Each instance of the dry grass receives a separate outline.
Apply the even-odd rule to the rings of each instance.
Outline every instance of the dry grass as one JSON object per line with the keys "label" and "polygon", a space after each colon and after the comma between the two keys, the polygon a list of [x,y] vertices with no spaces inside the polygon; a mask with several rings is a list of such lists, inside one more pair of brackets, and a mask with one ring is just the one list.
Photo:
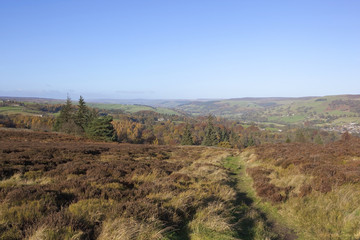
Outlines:
{"label": "dry grass", "polygon": [[115,218],[117,219],[112,219],[105,222],[103,226],[102,230],[98,238],[100,240],[116,240],[120,239],[133,240],[151,240],[166,239],[165,234],[171,229],[167,228],[163,228],[160,223],[155,221],[150,223],[142,222],[137,221],[131,218]]}
{"label": "dry grass", "polygon": [[28,240],[47,240],[51,239],[52,240],[79,240],[84,239],[83,232],[81,231],[74,231],[69,227],[62,228],[58,229],[54,229],[50,227],[48,227],[44,225],[38,228],[33,235],[28,238]]}
{"label": "dry grass", "polygon": [[[0,156],[2,167],[0,171],[0,201],[0,239],[152,239],[174,239],[185,235],[189,238],[201,238],[195,227],[186,232],[187,224],[192,220],[196,220],[193,225],[204,223],[204,236],[214,236],[209,239],[228,239],[227,237],[234,234],[233,226],[229,224],[230,220],[230,212],[235,199],[236,192],[229,184],[229,171],[221,166],[225,157],[236,151],[227,149],[200,147],[178,147],[101,143],[81,140],[72,136],[31,132],[0,132]],[[218,211],[211,211],[211,207],[215,207]],[[223,226],[228,226],[225,234]]]}
{"label": "dry grass", "polygon": [[[359,162],[360,154],[359,150],[360,140],[354,137],[347,141],[341,141],[322,146],[307,144],[285,144],[261,146],[242,154],[242,158],[246,160],[249,175],[253,178],[255,188],[258,195],[264,199],[272,202],[281,218],[295,230],[300,239],[338,239],[353,240],[360,239],[360,179],[359,175],[360,167]],[[273,201],[277,195],[282,197],[277,201]],[[258,154],[254,158],[254,151]]]}
{"label": "dry grass", "polygon": [[349,239],[359,239],[360,227],[360,185],[347,185],[343,186],[337,187],[330,192],[323,194],[318,192],[314,192],[303,198],[293,198],[284,204],[282,206],[280,213],[288,219],[290,224],[296,229],[299,229],[299,235],[304,239],[337,239],[342,240]]}
{"label": "dry grass", "polygon": [[136,174],[136,173],[132,175],[132,181],[140,183],[149,182],[154,182],[158,179],[164,176],[163,174],[156,169],[147,173],[141,174]]}
{"label": "dry grass", "polygon": [[228,206],[227,206],[222,202],[212,202],[206,207],[199,209],[196,213],[194,219],[190,222],[189,226],[192,231],[192,235],[200,235],[204,228],[216,232],[224,233],[232,230],[232,225],[229,223],[231,219],[230,219]]}
{"label": "dry grass", "polygon": [[115,202],[111,200],[99,199],[84,199],[70,205],[69,205],[68,209],[71,214],[76,217],[80,219],[84,219],[90,222],[100,223],[101,222],[105,219],[106,215],[110,210],[114,203]]}
{"label": "dry grass", "polygon": [[49,184],[53,182],[53,179],[49,177],[43,177],[40,175],[36,177],[28,177],[32,175],[26,173],[24,174],[19,173],[15,174],[11,177],[7,179],[0,181],[0,188],[17,187],[29,185],[44,185]]}

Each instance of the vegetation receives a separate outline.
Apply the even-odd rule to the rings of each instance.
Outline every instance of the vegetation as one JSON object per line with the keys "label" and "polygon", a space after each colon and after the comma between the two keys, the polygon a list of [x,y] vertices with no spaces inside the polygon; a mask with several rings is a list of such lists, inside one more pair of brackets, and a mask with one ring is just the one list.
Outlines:
{"label": "vegetation", "polygon": [[194,144],[192,134],[191,132],[190,125],[187,123],[185,126],[184,132],[182,138],[181,144],[184,145],[192,145]]}
{"label": "vegetation", "polygon": [[192,102],[178,106],[177,108],[184,112],[196,115],[206,115],[211,114],[218,116],[235,119],[239,119],[248,122],[269,123],[273,124],[275,123],[284,125],[293,124],[306,124],[312,126],[322,127],[327,126],[339,126],[339,121],[345,121],[350,118],[352,122],[360,124],[359,119],[353,117],[359,117],[360,111],[359,112],[360,99],[359,95],[341,95],[339,96],[313,97],[301,98],[254,98],[232,99],[228,100]]}
{"label": "vegetation", "polygon": [[71,100],[68,96],[66,103],[62,108],[59,115],[56,120],[54,127],[54,130],[57,131],[76,134],[79,135],[84,135],[92,139],[98,140],[109,141],[116,141],[116,135],[112,124],[111,123],[113,119],[111,116],[99,116],[96,111],[88,108],[83,98],[80,96],[79,102],[77,108],[73,108]]}
{"label": "vegetation", "polygon": [[258,196],[270,203],[274,207],[273,211],[277,213],[280,219],[293,229],[300,239],[358,239],[360,230],[359,204],[360,164],[360,154],[359,150],[360,144],[360,139],[345,133],[341,140],[325,145],[302,143],[294,143],[270,145],[263,145],[247,151],[242,154],[242,159],[246,162],[247,172],[253,180],[253,185]]}
{"label": "vegetation", "polygon": [[[296,98],[252,98],[234,99],[214,101],[185,101],[181,100],[175,101],[153,101],[149,100],[140,101],[142,105],[136,104],[120,104],[90,103],[89,106],[96,109],[100,112],[105,112],[112,115],[119,114],[134,114],[145,111],[149,111],[164,115],[175,115],[182,116],[185,114],[189,114],[193,116],[205,116],[209,114],[230,119],[234,119],[249,123],[254,122],[261,124],[271,124],[277,127],[274,129],[281,129],[289,125],[305,125],[308,127],[317,127],[321,128],[340,127],[346,123],[348,124],[353,123],[360,124],[359,117],[359,111],[360,95],[340,95],[338,96]],[[55,114],[59,112],[61,107],[61,100],[49,100],[18,98],[0,99],[0,114],[6,115],[17,114],[35,115],[36,114]],[[148,106],[144,104],[148,101]]]}
{"label": "vegetation", "polygon": [[[339,130],[324,128],[323,117],[338,124],[350,124],[355,117],[348,117],[357,111],[357,98],[349,96],[345,99],[335,97],[298,99],[273,99],[271,104],[260,100],[234,100],[224,101],[226,106],[247,109],[240,118],[262,119],[262,124],[219,117],[210,113],[206,116],[191,116],[184,114],[165,114],[153,111],[140,111],[130,114],[118,109],[92,109],[81,96],[76,106],[69,97],[65,103],[34,103],[11,101],[1,102],[0,119],[0,239],[192,239],[360,239],[359,191],[360,183],[360,139],[343,128]],[[312,111],[329,113],[320,117]],[[304,120],[304,125],[288,125],[289,121],[297,124]]]}
{"label": "vegetation", "polygon": [[[283,127],[281,131],[276,130],[277,125],[269,124],[269,127],[252,124],[245,124],[239,121],[230,120],[210,115],[206,117],[196,117],[173,115],[165,115],[149,111],[140,112],[131,114],[104,112],[87,107],[82,97],[79,101],[78,106],[74,106],[70,100],[62,107],[56,118],[51,115],[13,115],[0,115],[0,126],[8,127],[23,128],[45,131],[51,131],[54,125],[54,130],[88,137],[99,140],[104,139],[109,141],[114,140],[118,142],[148,144],[172,145],[185,144],[185,140],[187,141],[186,145],[192,144],[197,145],[217,146],[231,148],[244,148],[257,145],[264,143],[271,143],[284,142],[287,140],[291,142],[308,142],[327,143],[338,139],[338,134],[335,132],[328,132],[313,128],[308,127],[296,128],[287,128]],[[103,123],[107,126],[100,131],[96,131],[97,124],[100,130]],[[115,133],[114,135],[111,130],[113,126]],[[109,133],[104,129],[111,129]],[[100,134],[99,138],[94,135]]]}
{"label": "vegetation", "polygon": [[0,196],[0,239],[183,239],[239,239],[239,228],[240,224],[246,232],[251,232],[252,225],[246,226],[245,221],[250,221],[251,217],[247,214],[245,202],[239,202],[242,195],[235,186],[230,170],[223,167],[224,159],[231,154],[236,154],[236,150],[230,150],[202,147],[179,147],[136,145],[95,142],[70,135],[10,130],[0,130],[0,152],[1,160],[0,185],[1,189]]}
{"label": "vegetation", "polygon": [[90,103],[89,106],[99,109],[104,110],[117,110],[122,112],[123,113],[128,113],[130,114],[143,111],[152,111],[161,114],[174,115],[178,115],[180,114],[176,111],[172,109],[160,107],[153,107],[145,105],[133,104],[134,105],[126,104],[110,104],[94,103]]}

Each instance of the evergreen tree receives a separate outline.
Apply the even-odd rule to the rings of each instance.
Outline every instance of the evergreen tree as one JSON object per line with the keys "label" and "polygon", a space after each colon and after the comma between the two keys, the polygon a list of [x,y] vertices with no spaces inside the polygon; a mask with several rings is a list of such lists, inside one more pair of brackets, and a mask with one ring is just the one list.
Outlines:
{"label": "evergreen tree", "polygon": [[184,145],[192,145],[194,144],[191,131],[190,125],[187,123],[185,127],[185,128],[182,138],[181,144]]}
{"label": "evergreen tree", "polygon": [[221,129],[222,128],[218,128],[218,134],[220,143],[221,142],[229,142],[230,137],[228,136],[230,135],[229,131],[225,128]]}
{"label": "evergreen tree", "polygon": [[90,118],[90,112],[82,96],[81,95],[78,104],[78,108],[76,116],[76,122],[81,128],[85,130],[85,129],[89,122]]}
{"label": "evergreen tree", "polygon": [[103,117],[96,118],[91,121],[86,129],[86,133],[88,137],[97,140],[110,141],[114,141],[116,140],[116,136],[114,128],[112,124],[111,123],[113,119],[111,116],[101,116]]}
{"label": "evergreen tree", "polygon": [[255,144],[255,141],[252,135],[244,135],[242,139],[242,147],[245,148],[252,146],[256,145]]}
{"label": "evergreen tree", "polygon": [[72,125],[73,119],[73,108],[71,100],[69,96],[67,96],[66,104],[62,107],[59,115],[55,122],[54,129],[56,131],[63,131],[63,129],[65,126]]}
{"label": "evergreen tree", "polygon": [[217,145],[219,141],[218,142],[217,134],[215,128],[213,124],[213,116],[211,115],[208,116],[208,121],[207,126],[205,130],[205,135],[204,139],[202,143],[202,145],[208,146],[212,146]]}

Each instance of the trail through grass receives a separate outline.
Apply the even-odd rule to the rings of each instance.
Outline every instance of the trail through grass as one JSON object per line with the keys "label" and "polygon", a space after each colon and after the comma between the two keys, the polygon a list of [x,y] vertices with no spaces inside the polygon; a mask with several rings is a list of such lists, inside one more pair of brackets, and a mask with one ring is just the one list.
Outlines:
{"label": "trail through grass", "polygon": [[289,240],[298,238],[290,230],[280,224],[269,218],[271,214],[271,209],[266,207],[265,205],[261,205],[260,200],[255,195],[252,185],[251,178],[246,176],[244,163],[240,157],[227,157],[224,162],[224,167],[230,171],[233,187],[237,193],[236,200],[234,204],[235,208],[233,212],[234,222],[239,239],[243,239],[247,240],[254,239],[285,239]]}

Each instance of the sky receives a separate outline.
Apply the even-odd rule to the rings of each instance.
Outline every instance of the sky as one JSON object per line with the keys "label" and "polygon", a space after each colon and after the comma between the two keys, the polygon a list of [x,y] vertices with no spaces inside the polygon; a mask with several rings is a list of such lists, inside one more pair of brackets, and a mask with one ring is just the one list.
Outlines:
{"label": "sky", "polygon": [[270,0],[173,0],[132,0],[126,1],[94,0],[29,0],[25,1],[3,0],[0,6],[0,96],[10,96],[60,98],[84,96],[84,98],[129,99],[175,99],[318,96],[344,94],[360,94],[360,1],[354,0]]}

